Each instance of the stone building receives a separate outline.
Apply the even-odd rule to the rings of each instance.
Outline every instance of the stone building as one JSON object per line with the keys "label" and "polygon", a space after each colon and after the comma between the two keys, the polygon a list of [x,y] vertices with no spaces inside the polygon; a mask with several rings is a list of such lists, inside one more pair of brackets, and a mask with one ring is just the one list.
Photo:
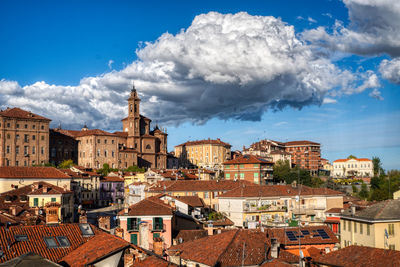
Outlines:
{"label": "stone building", "polygon": [[49,159],[49,124],[51,120],[46,118],[18,108],[8,108],[5,110],[0,110],[0,166],[29,166],[47,163]]}
{"label": "stone building", "polygon": [[[157,125],[153,130],[150,130],[151,120],[144,116],[140,115],[140,99],[135,88],[133,86],[128,102],[128,117],[122,119],[123,131],[118,131],[113,133],[97,129],[88,129],[85,125],[80,131],[56,129],[52,129],[53,136],[50,150],[55,162],[59,162],[68,159],[73,159],[75,163],[86,168],[102,168],[104,164],[109,164],[110,168],[114,168],[123,169],[133,165],[150,168],[167,168],[167,132],[160,130]],[[69,138],[73,138],[77,143],[70,142]],[[70,158],[65,157],[69,154]]]}
{"label": "stone building", "polygon": [[180,167],[197,167],[221,170],[223,169],[223,162],[230,159],[231,155],[231,145],[222,141],[219,139],[214,140],[210,139],[206,139],[208,140],[190,141],[186,142],[175,147],[175,155],[178,159]]}

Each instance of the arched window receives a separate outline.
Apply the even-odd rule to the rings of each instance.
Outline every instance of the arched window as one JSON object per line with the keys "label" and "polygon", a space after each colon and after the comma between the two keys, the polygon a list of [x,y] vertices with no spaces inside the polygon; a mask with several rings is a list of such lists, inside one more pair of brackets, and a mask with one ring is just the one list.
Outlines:
{"label": "arched window", "polygon": [[149,149],[147,150],[151,149],[151,147],[148,143],[148,145],[146,145],[146,149]]}

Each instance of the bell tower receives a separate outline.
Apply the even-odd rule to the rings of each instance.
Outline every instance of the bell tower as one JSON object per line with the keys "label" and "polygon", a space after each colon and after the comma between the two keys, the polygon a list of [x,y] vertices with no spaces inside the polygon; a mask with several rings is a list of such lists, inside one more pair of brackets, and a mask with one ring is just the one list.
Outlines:
{"label": "bell tower", "polygon": [[128,132],[127,147],[139,149],[140,143],[140,99],[138,96],[137,91],[134,85],[133,86],[130,93],[130,97],[128,99],[128,117],[123,120],[123,128],[124,132]]}

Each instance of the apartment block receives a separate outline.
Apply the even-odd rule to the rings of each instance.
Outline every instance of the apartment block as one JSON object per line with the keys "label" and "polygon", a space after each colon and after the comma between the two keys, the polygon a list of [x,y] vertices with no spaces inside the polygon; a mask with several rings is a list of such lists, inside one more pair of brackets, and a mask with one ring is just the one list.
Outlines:
{"label": "apartment block", "polygon": [[49,162],[49,124],[51,120],[28,111],[23,110],[19,108],[8,108],[5,110],[0,110],[0,166],[29,166],[43,164]]}

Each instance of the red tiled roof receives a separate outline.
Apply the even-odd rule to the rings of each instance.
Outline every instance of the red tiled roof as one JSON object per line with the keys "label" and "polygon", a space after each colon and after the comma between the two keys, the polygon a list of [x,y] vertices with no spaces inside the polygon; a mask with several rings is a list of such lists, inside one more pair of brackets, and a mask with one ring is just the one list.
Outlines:
{"label": "red tiled roof", "polygon": [[[251,185],[249,186],[247,185],[245,186],[238,187],[219,196],[219,197],[224,198],[256,197],[261,197],[284,196],[294,196],[298,195],[298,187],[294,188],[290,185]],[[301,185],[301,195],[343,195],[343,192],[336,191],[326,188],[312,188],[307,186]]]}
{"label": "red tiled roof", "polygon": [[285,262],[280,259],[274,259],[271,261],[266,262],[263,264],[259,266],[261,267],[293,267],[293,265]]}
{"label": "red tiled roof", "polygon": [[59,170],[55,168],[51,167],[0,167],[0,178],[13,178],[18,179],[22,178],[27,179],[44,179],[48,178],[65,179],[70,179],[71,177]]}
{"label": "red tiled roof", "polygon": [[81,131],[77,130],[71,130],[59,129],[55,128],[57,129],[52,129],[53,131],[61,133],[61,134],[69,136],[74,138],[78,135],[79,135]]}
{"label": "red tiled roof", "polygon": [[[269,240],[264,232],[257,230],[237,229],[235,230],[227,231],[217,235],[209,236],[195,240],[186,242],[170,247],[167,254],[172,255],[179,251],[182,259],[190,260],[210,266],[242,266],[242,259],[245,266],[252,265],[258,265],[264,262],[268,254]],[[246,256],[243,261],[243,254],[247,255]]]}
{"label": "red tiled roof", "polygon": [[336,251],[333,251],[327,254],[319,256],[313,259],[313,262],[329,266],[342,267],[383,267],[381,266],[390,267],[400,266],[400,251],[375,248],[364,246],[356,246],[352,245],[354,246],[349,246]]}
{"label": "red tiled roof", "polygon": [[324,212],[327,213],[341,213],[344,208],[332,208],[326,211]]}
{"label": "red tiled roof", "polygon": [[[128,212],[127,216],[141,216],[146,215],[150,216],[155,215],[173,215],[173,211],[172,207],[166,204],[164,204],[164,202],[160,200],[156,197],[151,197],[144,199],[135,204],[130,206]],[[122,216],[126,216],[126,214],[124,214],[124,210],[121,210],[118,214]]]}
{"label": "red tiled roof", "polygon": [[175,264],[164,260],[153,255],[147,257],[142,261],[136,262],[131,266],[134,267],[162,267],[177,266],[179,266]]}
{"label": "red tiled roof", "polygon": [[200,238],[207,237],[208,235],[208,231],[203,229],[199,229],[201,230],[180,230],[178,234],[175,239],[179,242],[182,240],[182,242],[192,241]]}
{"label": "red tiled roof", "polygon": [[213,226],[232,226],[234,225],[233,221],[232,221],[227,217],[222,218],[224,219],[215,220],[217,221],[212,221]]}
{"label": "red tiled roof", "polygon": [[128,132],[125,132],[118,131],[114,132],[114,135],[121,137],[127,137],[128,136]]}
{"label": "red tiled roof", "polygon": [[221,192],[228,191],[241,186],[244,184],[247,186],[254,184],[247,181],[243,181],[221,180],[222,181],[212,180],[207,181],[205,180],[178,180],[176,181],[161,181],[155,184],[148,189],[149,192],[156,192],[160,193],[165,191],[172,192],[177,192],[175,191],[184,192],[198,192],[217,191]]}
{"label": "red tiled roof", "polygon": [[46,118],[25,110],[18,108],[8,108],[8,109],[0,111],[0,117],[2,116],[4,117],[15,118],[31,120],[40,120],[51,121],[50,119]]}
{"label": "red tiled roof", "polygon": [[[36,182],[31,185],[32,186],[26,186],[31,188],[31,192],[27,194],[30,195],[45,195],[64,194],[69,194],[73,192],[65,188],[59,187],[46,182],[41,182],[43,181],[40,182]],[[46,188],[46,192],[45,190]]]}
{"label": "red tiled roof", "polygon": [[260,157],[257,157],[253,155],[243,155],[231,160],[229,160],[223,163],[224,165],[237,164],[258,164],[256,163],[263,164],[273,164],[273,162],[267,160]]}
{"label": "red tiled roof", "polygon": [[105,176],[107,177],[103,177],[99,180],[102,182],[124,182],[124,179],[117,176]]}
{"label": "red tiled roof", "polygon": [[316,146],[320,146],[320,143],[313,142],[304,140],[300,141],[290,141],[283,144],[287,147],[290,146],[300,146],[309,145]]}
{"label": "red tiled roof", "polygon": [[[309,226],[301,227],[300,230],[308,230],[310,233],[310,235],[305,235],[301,239],[301,244],[304,245],[327,244],[335,244],[339,242],[339,241],[335,235],[332,231],[328,226],[323,225],[321,226]],[[285,228],[272,228],[268,229],[271,238],[276,238],[281,245],[299,245],[299,240],[294,241],[290,241],[285,232],[290,231],[295,232],[295,235],[299,235],[299,227],[287,227]],[[323,229],[328,235],[330,239],[323,239],[319,236],[314,236],[315,233],[313,231],[319,229]]]}
{"label": "red tiled roof", "polygon": [[227,143],[222,141],[219,139],[214,140],[212,139],[206,139],[204,140],[189,141],[182,144],[176,146],[176,147],[183,146],[203,145],[206,144],[220,145],[225,146],[230,148],[231,146],[231,145]]}
{"label": "red tiled roof", "polygon": [[106,256],[121,250],[125,248],[130,247],[130,243],[122,239],[112,235],[105,233],[100,233],[89,240],[65,256],[59,262],[64,262],[71,266],[77,267],[89,265]]}
{"label": "red tiled roof", "polygon": [[172,197],[184,203],[190,205],[188,206],[197,207],[205,207],[205,204],[203,200],[197,196],[176,196]]}
{"label": "red tiled roof", "polygon": [[[33,252],[42,256],[52,261],[57,262],[62,258],[92,238],[94,236],[87,237],[83,236],[79,227],[79,224],[62,224],[49,226],[45,225],[25,226],[12,226],[7,229],[4,227],[0,227],[0,245],[4,255],[0,260],[0,262],[4,262],[29,252]],[[44,239],[44,237],[56,237],[59,236],[63,236],[67,237],[70,244],[69,247],[48,248]],[[26,235],[29,241],[22,241],[18,242],[14,239],[16,235]],[[95,235],[99,234],[99,230],[93,226],[91,227]]]}
{"label": "red tiled roof", "polygon": [[[371,161],[370,159],[366,158],[354,158],[353,160],[360,161]],[[353,159],[338,159],[332,162],[346,162],[350,160],[351,160]]]}
{"label": "red tiled roof", "polygon": [[93,129],[89,130],[84,130],[79,132],[75,137],[92,136],[92,135],[99,136],[116,136],[115,134],[98,129]]}

